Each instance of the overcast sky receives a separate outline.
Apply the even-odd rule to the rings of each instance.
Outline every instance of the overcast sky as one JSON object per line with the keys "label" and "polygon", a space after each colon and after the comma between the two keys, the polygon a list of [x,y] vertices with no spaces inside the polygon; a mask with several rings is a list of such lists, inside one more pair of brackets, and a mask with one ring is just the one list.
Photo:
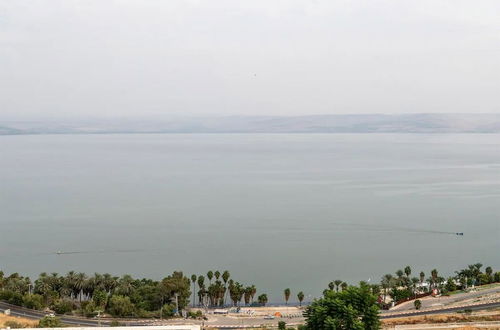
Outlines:
{"label": "overcast sky", "polygon": [[176,115],[246,115],[257,114],[288,115],[354,113],[468,112],[500,112],[500,1],[424,0],[405,1],[289,0],[208,0],[204,1],[148,0],[49,0],[41,1],[0,0],[0,117],[41,117]]}

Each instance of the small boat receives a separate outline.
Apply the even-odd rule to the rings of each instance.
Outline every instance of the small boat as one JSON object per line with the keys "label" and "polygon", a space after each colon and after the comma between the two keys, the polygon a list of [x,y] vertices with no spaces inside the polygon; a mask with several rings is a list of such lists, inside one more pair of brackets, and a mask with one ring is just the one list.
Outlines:
{"label": "small boat", "polygon": [[456,235],[462,236],[465,234],[462,232],[457,232]]}

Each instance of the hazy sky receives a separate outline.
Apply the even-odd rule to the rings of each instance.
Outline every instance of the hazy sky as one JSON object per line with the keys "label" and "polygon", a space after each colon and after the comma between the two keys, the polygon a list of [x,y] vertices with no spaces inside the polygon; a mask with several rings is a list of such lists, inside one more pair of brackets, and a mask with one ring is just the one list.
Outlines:
{"label": "hazy sky", "polygon": [[359,113],[460,112],[500,112],[500,1],[424,0],[405,1],[265,0],[208,0],[204,1],[148,0],[44,0],[0,0],[0,118],[46,116],[125,116],[171,114],[266,114],[281,115]]}

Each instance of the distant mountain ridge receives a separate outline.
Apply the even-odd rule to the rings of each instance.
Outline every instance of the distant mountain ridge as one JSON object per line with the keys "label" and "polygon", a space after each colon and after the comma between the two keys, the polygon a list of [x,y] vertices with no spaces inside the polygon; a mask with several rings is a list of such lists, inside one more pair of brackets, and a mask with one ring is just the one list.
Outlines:
{"label": "distant mountain ridge", "polygon": [[121,133],[500,133],[500,114],[407,114],[395,115],[373,114],[360,114],[356,115],[318,115],[296,116],[218,116],[135,119],[128,118],[71,120],[5,121],[0,120],[0,135],[39,134],[98,134]]}

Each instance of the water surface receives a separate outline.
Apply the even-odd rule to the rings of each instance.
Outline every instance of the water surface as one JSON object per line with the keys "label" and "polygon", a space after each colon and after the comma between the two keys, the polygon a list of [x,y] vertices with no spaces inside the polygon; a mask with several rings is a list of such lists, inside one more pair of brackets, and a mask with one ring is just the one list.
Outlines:
{"label": "water surface", "polygon": [[[43,271],[64,273],[70,270],[144,276],[160,279],[178,268],[188,274],[228,269],[235,278],[271,295],[272,301],[280,300],[282,290],[290,286],[293,298],[300,289],[310,296],[318,296],[330,280],[341,279],[352,283],[362,280],[378,281],[383,274],[411,265],[415,274],[436,268],[444,275],[476,261],[500,269],[500,135],[324,134],[165,134],[161,135],[41,135],[0,137],[0,266],[6,273],[19,272],[34,276]],[[86,251],[95,253],[53,255],[54,251]],[[461,237],[440,232],[465,232]]]}

